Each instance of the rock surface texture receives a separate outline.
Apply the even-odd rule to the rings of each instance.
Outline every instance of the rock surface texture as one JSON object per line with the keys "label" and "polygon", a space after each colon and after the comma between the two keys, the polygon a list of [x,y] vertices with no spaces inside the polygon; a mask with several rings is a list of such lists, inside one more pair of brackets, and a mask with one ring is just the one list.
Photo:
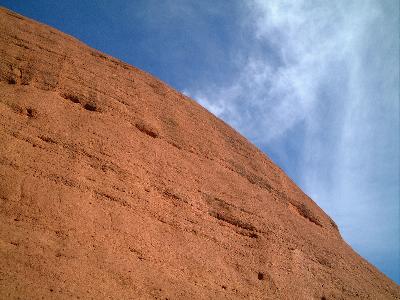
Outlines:
{"label": "rock surface texture", "polygon": [[353,251],[342,239],[335,223],[309,198],[264,154],[229,126],[192,100],[146,73],[89,47],[68,35],[4,9],[0,9],[0,299],[320,299],[400,299],[400,288],[393,282]]}

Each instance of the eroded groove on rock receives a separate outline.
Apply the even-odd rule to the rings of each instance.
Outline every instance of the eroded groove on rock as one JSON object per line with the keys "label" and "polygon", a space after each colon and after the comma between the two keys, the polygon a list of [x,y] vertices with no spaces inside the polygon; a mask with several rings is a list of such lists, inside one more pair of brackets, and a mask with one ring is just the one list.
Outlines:
{"label": "eroded groove on rock", "polygon": [[257,231],[255,227],[252,224],[244,222],[231,216],[230,215],[219,212],[212,211],[208,213],[211,214],[209,215],[217,219],[230,224],[239,228],[251,231]]}

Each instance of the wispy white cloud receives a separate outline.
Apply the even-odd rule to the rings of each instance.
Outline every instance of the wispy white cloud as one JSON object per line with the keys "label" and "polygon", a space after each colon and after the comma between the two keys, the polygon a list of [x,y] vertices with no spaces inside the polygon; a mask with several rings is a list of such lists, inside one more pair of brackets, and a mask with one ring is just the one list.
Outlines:
{"label": "wispy white cloud", "polygon": [[[280,59],[279,63],[270,57],[269,53],[261,53],[257,51],[251,51],[242,56],[248,56],[241,66],[242,71],[230,86],[220,88],[216,86],[194,90],[190,93],[196,98],[213,98],[213,106],[222,107],[226,110],[218,110],[217,115],[225,119],[246,135],[258,143],[267,142],[283,134],[300,120],[308,118],[317,98],[323,75],[329,72],[329,63],[341,63],[353,49],[352,44],[356,32],[352,32],[353,27],[357,31],[362,20],[352,19],[351,26],[347,25],[348,20],[343,17],[340,8],[321,6],[312,7],[305,2],[297,1],[281,1],[277,2],[269,1],[254,1],[249,8],[252,17],[255,16],[254,34],[257,42],[267,41],[270,45],[270,50],[276,52]],[[261,126],[269,129],[259,134],[253,128]],[[250,105],[251,113],[242,112]],[[243,101],[246,101],[246,107],[243,107]],[[249,22],[253,20],[245,20],[243,22]],[[254,48],[259,47],[255,43]]]}
{"label": "wispy white cloud", "polygon": [[[252,28],[253,44],[251,48],[244,47],[244,52],[238,50],[236,63],[242,69],[232,81],[223,86],[217,86],[209,82],[187,89],[188,93],[215,114],[228,122],[262,148],[266,146],[271,150],[274,144],[283,141],[290,143],[288,135],[302,126],[304,131],[302,140],[296,142],[294,151],[301,154],[296,166],[300,166],[297,180],[304,190],[336,219],[345,238],[364,255],[374,262],[380,255],[390,253],[390,260],[394,262],[399,259],[399,187],[399,97],[399,43],[398,39],[399,5],[397,1],[360,0],[354,1],[255,1],[249,3],[243,23]],[[359,228],[372,228],[377,239],[368,239]],[[388,266],[386,270],[396,277],[396,270]]]}

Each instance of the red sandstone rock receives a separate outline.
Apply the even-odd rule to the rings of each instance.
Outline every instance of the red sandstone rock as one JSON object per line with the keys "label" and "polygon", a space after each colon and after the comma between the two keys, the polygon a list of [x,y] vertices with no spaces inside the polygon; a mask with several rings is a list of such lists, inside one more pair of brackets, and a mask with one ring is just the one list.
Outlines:
{"label": "red sandstone rock", "polygon": [[71,298],[158,299],[400,299],[400,288],[351,249],[343,240],[334,222],[309,198],[263,153],[234,130],[198,104],[146,73],[88,47],[72,37],[7,10],[0,9],[0,299],[67,299]]}

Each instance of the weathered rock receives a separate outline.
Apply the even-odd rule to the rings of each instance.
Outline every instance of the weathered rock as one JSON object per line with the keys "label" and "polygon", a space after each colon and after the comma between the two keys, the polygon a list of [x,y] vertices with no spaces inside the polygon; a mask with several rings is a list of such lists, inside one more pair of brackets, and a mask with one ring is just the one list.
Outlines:
{"label": "weathered rock", "polygon": [[400,299],[399,287],[353,251],[342,239],[334,222],[285,175],[269,158],[230,127],[193,101],[146,73],[88,47],[70,36],[1,8],[0,18],[0,299],[77,298],[160,299]]}

